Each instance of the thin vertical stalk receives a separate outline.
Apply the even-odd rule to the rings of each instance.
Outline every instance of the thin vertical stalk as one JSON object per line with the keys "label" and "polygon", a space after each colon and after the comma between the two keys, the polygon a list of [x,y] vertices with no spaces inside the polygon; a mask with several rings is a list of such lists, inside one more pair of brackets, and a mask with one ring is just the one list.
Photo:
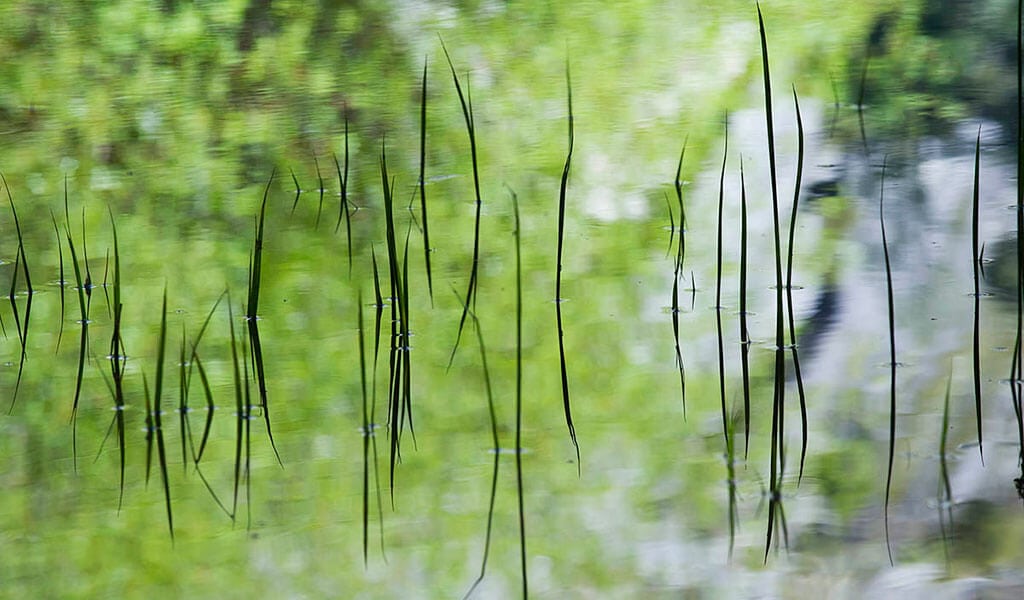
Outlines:
{"label": "thin vertical stalk", "polygon": [[564,413],[569,433],[576,452],[578,474],[581,469],[580,452],[571,413],[570,397],[564,341],[564,332],[561,306],[563,301],[561,291],[566,194],[574,143],[574,120],[572,106],[572,92],[570,66],[567,58],[565,69],[568,103],[568,149],[561,177],[558,208],[557,265],[555,291],[556,315],[559,346],[561,384]]}
{"label": "thin vertical stalk", "polygon": [[796,114],[798,135],[798,151],[796,176],[794,186],[794,196],[790,222],[785,287],[787,308],[789,319],[790,346],[792,350],[794,373],[799,397],[801,420],[801,450],[799,467],[798,484],[802,481],[808,441],[808,425],[805,393],[799,359],[792,294],[793,261],[796,224],[800,196],[804,156],[804,132],[798,97],[794,85],[793,94]]}

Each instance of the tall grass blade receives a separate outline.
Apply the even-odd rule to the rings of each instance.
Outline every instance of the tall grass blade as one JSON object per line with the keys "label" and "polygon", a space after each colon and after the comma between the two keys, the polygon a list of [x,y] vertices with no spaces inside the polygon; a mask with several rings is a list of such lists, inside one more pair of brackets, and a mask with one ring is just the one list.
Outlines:
{"label": "tall grass blade", "polygon": [[716,288],[715,305],[718,347],[719,384],[721,412],[724,436],[726,445],[730,445],[730,436],[726,403],[726,383],[724,345],[722,322],[722,303],[721,299],[723,258],[723,223],[724,201],[724,184],[728,152],[728,115],[725,116],[725,124],[723,157],[720,178],[718,208],[716,264]]}
{"label": "tall grass blade", "polygon": [[247,409],[243,394],[243,387],[242,376],[238,352],[238,340],[235,332],[233,311],[229,292],[228,299],[228,314],[232,363],[233,386],[235,399],[236,431],[234,461],[233,498],[230,513],[232,522],[236,522],[239,491],[242,472],[242,451],[245,432],[245,426],[247,419]]}
{"label": "tall grass blade", "polygon": [[796,176],[794,186],[794,196],[790,222],[785,286],[787,309],[789,317],[789,326],[790,344],[792,351],[794,374],[797,386],[800,406],[801,422],[801,450],[799,467],[798,484],[802,481],[808,441],[808,423],[805,393],[799,359],[792,294],[793,263],[796,222],[801,191],[801,186],[804,156],[804,131],[798,98],[794,85],[793,94],[796,114],[798,135],[798,151]]}
{"label": "tall grass blade", "polygon": [[457,93],[463,113],[470,143],[471,156],[476,204],[472,265],[469,283],[463,303],[464,307],[459,323],[456,340],[450,355],[447,368],[450,369],[457,351],[469,309],[475,307],[475,295],[478,275],[480,224],[482,203],[479,179],[479,173],[475,132],[475,122],[473,116],[472,103],[467,81],[467,94],[464,95],[452,61],[442,39],[441,44],[452,74]]}
{"label": "tall grass blade", "polygon": [[976,144],[973,187],[972,210],[972,259],[974,290],[973,334],[973,380],[979,453],[982,464],[984,465],[982,415],[981,375],[980,352],[980,270],[981,260],[979,242],[980,169],[980,148],[981,126],[979,127]]}
{"label": "tall grass blade", "polygon": [[427,90],[427,58],[425,57],[423,66],[421,92],[420,119],[420,157],[419,184],[424,250],[424,258],[428,287],[428,293],[433,307],[432,280],[432,274],[430,258],[431,251],[430,247],[425,177],[426,151]]}
{"label": "tall grass blade", "polygon": [[317,156],[314,153],[314,159],[315,167],[319,184],[319,200],[317,214],[315,222],[315,229],[318,229],[322,213],[325,190],[325,186],[319,167]]}
{"label": "tall grass blade", "polygon": [[349,157],[349,131],[348,114],[345,110],[344,123],[344,171],[338,164],[337,156],[334,154],[334,160],[339,180],[340,188],[340,202],[338,222],[336,223],[335,232],[339,230],[342,220],[344,220],[346,228],[346,239],[348,258],[348,268],[350,277],[353,261],[351,224],[348,195]]}
{"label": "tall grass blade", "polygon": [[193,451],[193,461],[197,468],[205,451],[216,407],[213,400],[213,396],[207,374],[197,350],[200,342],[220,303],[228,294],[226,289],[219,297],[207,315],[200,330],[195,338],[191,343],[191,357],[190,362],[195,366],[200,378],[207,407],[207,413],[204,425],[203,434],[198,449]]}
{"label": "tall grass blade", "polygon": [[[50,215],[55,232],[58,251],[58,261],[59,271],[58,282],[60,305],[60,313],[58,336],[55,349],[55,354],[58,353],[64,330],[64,326],[66,303],[66,297],[65,290],[66,286],[63,253],[63,247],[61,241],[61,234],[55,216],[51,210]],[[0,319],[0,329],[4,329],[4,335],[6,335],[5,327],[3,327],[2,319]]]}
{"label": "tall grass blade", "polygon": [[403,424],[402,419],[403,398],[402,393],[402,368],[404,364],[401,354],[401,335],[403,303],[402,281],[399,272],[399,262],[394,228],[392,183],[387,172],[386,147],[382,138],[380,165],[385,211],[386,235],[392,304],[392,327],[389,378],[389,398],[390,462],[389,480],[391,489],[392,508],[394,505],[394,487],[396,466],[400,458],[400,438]]}
{"label": "tall grass blade", "polygon": [[246,318],[253,363],[255,370],[258,386],[260,399],[260,407],[263,414],[269,440],[279,465],[283,466],[272,432],[263,355],[258,326],[258,305],[261,280],[262,260],[262,253],[264,241],[264,227],[267,199],[276,170],[272,174],[266,186],[261,204],[256,230],[249,287]]}
{"label": "tall grass blade", "polygon": [[[18,255],[25,281],[26,293],[26,301],[23,322],[23,326],[19,326],[19,333],[21,344],[17,381],[8,414],[13,412],[24,371],[24,367],[27,355],[29,329],[32,303],[34,292],[32,285],[29,267],[25,250],[23,234],[9,185],[1,172],[0,178],[6,190],[15,224],[18,241]],[[10,298],[14,312],[16,323],[18,323],[18,312],[15,297],[15,283],[17,279],[18,260],[16,260]]]}
{"label": "tall grass blade", "polygon": [[888,463],[885,496],[884,513],[884,518],[886,545],[890,564],[894,564],[891,548],[888,517],[895,448],[896,424],[896,371],[897,367],[895,339],[895,320],[892,277],[884,219],[884,189],[887,155],[883,160],[879,209],[879,216],[886,275],[890,354],[890,411]]}
{"label": "tall grass blade", "polygon": [[514,191],[512,196],[515,226],[516,286],[516,353],[515,366],[516,370],[515,381],[515,443],[518,519],[519,523],[522,594],[524,599],[528,597],[528,585],[526,547],[526,537],[524,499],[524,482],[522,466],[523,449],[522,444],[522,279],[521,252],[521,225],[518,199]]}
{"label": "tall grass blade", "polygon": [[[744,425],[745,433],[744,460],[748,458],[749,450],[750,420],[750,392],[749,351],[751,344],[748,328],[747,317],[747,270],[748,248],[748,228],[747,201],[745,184],[744,163],[741,155],[740,164],[741,188],[741,239],[739,285],[739,312],[741,355],[742,382],[744,409]],[[733,446],[730,442],[727,447],[731,452]]]}
{"label": "tall grass blade", "polygon": [[500,459],[500,442],[498,432],[498,427],[490,376],[486,355],[486,350],[479,321],[475,313],[471,310],[469,314],[472,319],[477,336],[481,357],[492,437],[494,461],[493,466],[488,509],[484,548],[479,575],[465,595],[463,599],[469,598],[485,577],[490,547]]}
{"label": "tall grass blade", "polygon": [[295,196],[291,210],[292,216],[296,210],[299,199],[302,192],[298,181],[292,169],[288,169],[293,180],[295,188]]}
{"label": "tall grass blade", "polygon": [[166,335],[167,290],[165,285],[162,302],[160,331],[158,344],[156,372],[154,390],[153,422],[155,427],[159,464],[164,492],[169,532],[173,543],[174,537],[173,516],[167,465],[167,458],[162,423],[162,390]]}
{"label": "tall grass blade", "polygon": [[[125,400],[123,384],[126,355],[121,334],[123,307],[121,299],[120,257],[117,231],[112,209],[108,208],[108,213],[110,217],[113,239],[114,266],[113,277],[113,293],[114,297],[113,324],[109,355],[111,366],[113,396],[120,454],[120,486],[119,511],[123,499],[125,476],[126,449],[125,442]],[[83,317],[83,322],[80,363],[80,369],[83,363],[88,331],[88,305],[84,297],[78,266],[75,259],[71,236],[69,230],[68,241],[75,267],[75,274],[79,292],[79,302]],[[81,385],[81,369],[75,398]]]}
{"label": "tall grass blade", "polygon": [[1017,491],[1024,501],[1024,443],[1024,412],[1020,407],[1021,398],[1022,355],[1021,348],[1024,326],[1024,180],[1024,104],[1024,0],[1018,0],[1017,23],[1017,45],[1016,49],[1017,69],[1017,193],[1016,211],[1017,233],[1017,312],[1015,350],[1010,380],[1013,398],[1017,413],[1019,441],[1019,462],[1022,476],[1017,481]]}
{"label": "tall grass blade", "polygon": [[[679,370],[680,380],[681,403],[684,420],[686,420],[686,395],[685,368],[681,351],[679,329],[679,285],[685,258],[685,243],[686,219],[682,191],[681,169],[688,141],[688,136],[682,147],[677,165],[674,182],[674,186],[680,215],[679,228],[679,239],[674,268],[672,298],[672,320],[677,366]],[[670,221],[672,216],[671,205],[669,205]],[[671,250],[672,242],[670,238],[670,252]],[[674,222],[671,226],[674,232]]]}
{"label": "tall grass blade", "polygon": [[572,107],[572,92],[570,66],[567,58],[565,68],[565,72],[568,102],[568,149],[560,181],[558,220],[556,288],[555,293],[557,327],[558,333],[562,394],[565,417],[571,440],[575,448],[577,461],[578,473],[581,469],[580,452],[575,430],[572,420],[566,358],[564,343],[564,332],[561,306],[563,301],[561,289],[563,262],[563,249],[566,195],[574,143],[574,119]]}

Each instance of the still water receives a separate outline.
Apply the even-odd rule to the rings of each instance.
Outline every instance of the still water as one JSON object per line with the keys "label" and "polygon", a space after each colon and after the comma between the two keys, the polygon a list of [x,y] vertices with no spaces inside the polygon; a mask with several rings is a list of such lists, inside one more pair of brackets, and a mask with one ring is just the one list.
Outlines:
{"label": "still water", "polygon": [[[541,597],[1019,597],[1023,590],[1019,420],[1008,383],[1016,325],[1015,12],[1008,2],[919,2],[816,6],[784,1],[762,3],[771,64],[782,246],[787,249],[800,137],[792,95],[798,92],[805,148],[793,248],[792,304],[806,404],[807,454],[800,477],[801,415],[791,353],[786,352],[785,419],[779,436],[772,435],[776,314],[775,234],[757,11],[753,3],[647,2],[612,8],[599,4],[388,2],[364,6],[120,2],[102,7],[61,8],[21,1],[1,9],[0,165],[14,201],[1,208],[0,288],[14,293],[3,305],[0,440],[0,581],[10,597],[182,596],[461,597],[481,573],[495,456],[498,466],[487,569],[474,597],[521,596],[523,539],[530,594]],[[974,289],[972,225],[975,149],[979,135],[980,356],[984,465],[978,447],[973,371]],[[888,517],[890,564],[884,522],[890,437],[890,339],[886,252],[890,262],[896,367],[896,420]],[[392,480],[388,380],[397,360],[410,384],[394,388],[408,401]],[[555,303],[560,185],[569,145],[568,67],[571,74],[573,151],[566,182],[560,303]],[[566,426],[556,310],[561,309],[566,377],[580,459]],[[472,110],[480,192],[478,245],[471,139],[453,75]],[[256,256],[260,257],[258,320],[246,317]],[[742,360],[749,349],[749,448],[746,452]],[[740,273],[745,270],[749,345],[741,344]],[[384,301],[377,355],[374,258]],[[741,202],[747,201],[747,268],[741,268]],[[114,365],[123,365],[124,409],[116,410]],[[393,197],[394,251],[389,251],[385,190]],[[157,441],[146,399],[160,405],[162,450]],[[431,275],[425,270],[423,196],[428,210]],[[772,446],[786,454],[773,495]],[[523,531],[520,535],[516,458],[521,459]],[[266,400],[253,361],[258,330]],[[685,212],[684,231],[674,184],[684,144],[679,181]],[[472,307],[459,336],[466,291],[476,285]],[[685,417],[673,321],[685,374]],[[521,402],[521,452],[516,451],[516,402]],[[517,288],[522,296],[522,338],[517,343]],[[685,258],[676,278],[679,235],[685,233]],[[723,435],[722,386],[733,450]],[[493,440],[488,397],[493,398],[498,445]],[[517,284],[516,231],[521,245],[521,278]],[[885,247],[878,217],[884,192]]]}

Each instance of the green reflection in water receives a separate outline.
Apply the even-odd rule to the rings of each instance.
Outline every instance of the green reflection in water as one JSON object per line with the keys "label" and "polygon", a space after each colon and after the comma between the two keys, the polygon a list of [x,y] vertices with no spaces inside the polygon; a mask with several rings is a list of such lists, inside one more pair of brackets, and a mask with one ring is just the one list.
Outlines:
{"label": "green reflection in water", "polygon": [[[461,306],[444,292],[431,309],[420,255],[411,251],[410,288],[417,445],[404,444],[395,487],[396,511],[384,515],[388,563],[372,549],[368,568],[361,567],[362,445],[356,290],[371,289],[370,247],[383,250],[384,219],[377,155],[386,134],[399,232],[411,226],[419,168],[420,67],[429,58],[427,154],[434,278],[439,290],[468,284],[474,209],[463,118],[436,37],[442,32],[472,88],[479,139],[483,206],[477,311],[486,333],[502,439],[510,439],[515,357],[513,219],[505,183],[516,189],[522,202],[525,484],[532,590],[551,596],[799,594],[824,573],[842,573],[853,590],[885,573],[879,523],[884,442],[874,386],[883,375],[868,313],[838,336],[810,318],[799,336],[811,356],[818,326],[818,361],[810,365],[811,439],[805,483],[786,482],[793,551],[761,564],[771,379],[765,316],[773,312],[770,270],[752,257],[752,428],[750,461],[737,466],[740,530],[732,566],[727,565],[728,521],[718,406],[711,305],[714,166],[726,111],[752,181],[751,257],[767,256],[763,140],[756,26],[749,3],[649,2],[610,7],[597,3],[447,6],[426,4],[117,3],[68,7],[22,1],[0,8],[0,65],[1,166],[13,186],[36,287],[32,338],[17,411],[0,422],[0,547],[0,578],[12,597],[227,594],[449,597],[467,588],[477,571],[492,463],[483,375],[472,352],[460,353],[447,376],[445,370]],[[253,528],[231,527],[194,473],[171,469],[176,542],[168,540],[160,489],[144,489],[142,373],[156,367],[159,293],[168,284],[168,332],[193,331],[227,286],[239,299],[247,282],[261,188],[275,167],[293,169],[304,190],[293,216],[290,183],[275,184],[268,198],[259,324],[281,469],[257,415],[251,470]],[[931,43],[914,4],[773,2],[765,4],[776,81],[796,84],[814,128],[812,198],[797,235],[798,312],[810,313],[835,285],[850,306],[877,297],[877,249],[859,236],[860,216],[875,205],[870,186],[820,165],[842,161],[859,136],[855,119],[844,107],[832,128],[833,82],[841,103],[855,97],[865,41],[883,22],[914,51],[872,56],[870,97],[869,137],[885,139],[902,104],[922,101],[876,83],[902,81],[901,64],[929,71],[916,57]],[[116,220],[121,262],[129,456],[124,508],[117,514],[118,455],[111,442],[96,456],[112,417],[103,347],[112,330],[103,287],[94,290],[89,358],[78,420],[79,474],[74,476],[68,428],[78,355],[68,342],[54,354],[59,321],[76,334],[75,316],[60,314],[56,286],[58,255],[48,211],[60,212],[62,174],[70,175],[72,233],[87,232],[91,274],[102,281],[113,242],[107,206]],[[942,565],[933,510],[915,513],[934,490],[934,461],[919,448],[934,448],[942,375],[920,368],[908,381],[893,493],[898,563]],[[681,420],[668,302],[673,261],[665,259],[664,202],[685,135],[689,264],[701,289],[679,317],[687,365],[688,423]],[[562,416],[553,298],[558,178],[564,162],[564,60],[572,59],[576,143],[568,192],[563,305],[574,407],[584,460],[580,478]],[[1002,539],[1020,539],[1012,498],[985,483],[957,522],[966,541],[948,573],[938,566],[933,578],[1003,573],[1021,559],[1019,546],[1000,543],[978,558],[994,524],[1007,520]],[[211,323],[200,350],[219,409],[203,463],[205,474],[223,499],[232,487],[235,421],[229,326],[224,307]],[[922,285],[935,301],[914,303],[918,272],[905,269],[902,301],[919,366],[967,347],[936,342],[944,325],[955,326],[956,271],[940,271]],[[345,115],[351,120],[353,269],[349,276],[346,238],[316,224],[316,161],[342,154]],[[505,597],[519,590],[514,470],[500,470],[491,565],[478,594]],[[1007,317],[991,306],[984,364],[1002,370]],[[894,224],[897,266],[922,255],[905,217]],[[951,445],[971,440],[971,411],[955,409]],[[929,90],[928,105],[952,119],[968,109]],[[0,289],[10,285],[16,248],[6,235]],[[730,339],[730,406],[736,406],[738,340]],[[730,232],[726,286],[735,290],[737,233]],[[387,387],[386,353],[376,374],[379,415]],[[779,108],[780,148],[794,141],[785,109]],[[17,363],[18,341],[12,335],[2,344],[4,360]],[[167,444],[176,449],[182,432],[167,418]],[[1014,462],[1008,442],[988,470]],[[328,179],[328,202],[338,202],[339,184]],[[780,157],[783,190],[793,158]],[[737,209],[738,181],[731,181],[729,208]],[[7,367],[2,386],[13,387],[14,367]]]}

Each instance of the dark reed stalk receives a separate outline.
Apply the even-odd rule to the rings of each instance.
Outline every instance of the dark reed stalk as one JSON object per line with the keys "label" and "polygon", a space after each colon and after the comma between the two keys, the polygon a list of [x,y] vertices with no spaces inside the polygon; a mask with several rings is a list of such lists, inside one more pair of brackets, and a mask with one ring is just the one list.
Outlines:
{"label": "dark reed stalk", "polygon": [[[125,480],[125,466],[126,458],[125,435],[126,431],[124,412],[126,408],[123,385],[126,354],[121,334],[123,307],[121,300],[120,257],[116,224],[112,211],[108,205],[108,213],[110,217],[113,239],[114,266],[113,277],[114,314],[109,356],[111,366],[113,397],[120,455],[120,482],[119,511],[122,504]],[[76,390],[76,403],[81,384],[81,368],[84,363],[84,354],[87,343],[88,319],[88,306],[83,294],[83,288],[77,262],[75,258],[70,231],[68,231],[68,242],[74,264],[80,306],[83,317],[83,323],[79,375]]]}
{"label": "dark reed stalk", "polygon": [[341,195],[341,205],[339,218],[335,230],[335,234],[339,229],[343,218],[346,222],[347,234],[348,257],[349,263],[349,275],[351,275],[351,265],[352,261],[351,252],[351,230],[350,223],[348,219],[347,196],[347,184],[344,179],[336,155],[332,155],[335,164],[341,188],[340,197]]}
{"label": "dark reed stalk", "polygon": [[726,404],[726,382],[725,369],[724,342],[721,313],[722,309],[721,295],[722,285],[723,241],[724,184],[728,152],[728,115],[725,116],[725,124],[723,158],[720,179],[718,206],[717,239],[716,254],[716,288],[715,305],[718,346],[719,386],[721,410],[723,425],[723,433],[727,446],[729,443],[730,436]]}
{"label": "dark reed stalk", "polygon": [[174,539],[174,534],[172,508],[167,466],[167,461],[165,443],[162,425],[162,390],[166,335],[167,290],[165,285],[162,302],[160,331],[158,344],[156,372],[154,388],[153,421],[156,437],[159,463],[164,492],[169,531],[172,543]]}
{"label": "dark reed stalk", "polygon": [[384,543],[383,516],[383,503],[380,484],[376,430],[377,426],[376,415],[376,399],[377,389],[376,376],[379,354],[381,334],[381,323],[383,315],[384,301],[381,294],[378,267],[374,248],[371,244],[371,251],[375,298],[375,323],[374,350],[371,379],[370,429],[368,433],[371,437],[371,447],[373,458],[373,466],[378,512],[379,532],[381,552],[386,563]]}
{"label": "dark reed stalk", "polygon": [[947,564],[949,563],[948,539],[945,524],[947,514],[949,521],[952,525],[952,512],[953,500],[948,472],[946,452],[947,442],[947,436],[949,428],[949,406],[952,376],[952,364],[945,391],[941,434],[940,439],[939,457],[940,461],[940,479],[938,499],[938,504],[940,527],[943,540],[943,547]]}
{"label": "dark reed stalk", "polygon": [[352,252],[352,241],[348,194],[349,156],[349,137],[348,114],[346,109],[344,117],[344,171],[338,164],[337,156],[334,154],[334,160],[339,180],[340,190],[340,198],[339,215],[335,230],[336,233],[339,229],[343,219],[346,226],[346,242],[347,246],[349,277],[351,273],[353,259]]}
{"label": "dark reed stalk", "polygon": [[400,458],[400,439],[402,428],[402,369],[404,362],[400,354],[401,348],[401,331],[403,316],[403,299],[402,283],[399,272],[399,262],[395,237],[393,210],[392,182],[388,176],[385,144],[382,138],[380,163],[385,212],[386,235],[392,303],[392,326],[389,379],[389,398],[390,464],[389,479],[391,490],[391,502],[394,509],[394,486],[396,465]]}
{"label": "dark reed stalk", "polygon": [[557,328],[558,332],[561,380],[564,413],[570,437],[575,448],[579,474],[581,469],[580,452],[575,430],[572,420],[566,358],[564,343],[564,332],[561,306],[563,302],[561,291],[566,194],[574,143],[574,119],[572,107],[572,92],[570,66],[567,58],[565,70],[568,104],[568,149],[561,177],[559,196],[557,247],[557,263],[555,296]]}
{"label": "dark reed stalk", "polygon": [[293,170],[289,168],[289,171],[293,180],[295,188],[295,196],[291,210],[291,214],[293,215],[297,207],[300,196],[302,192],[298,181],[295,175]]}
{"label": "dark reed stalk", "polygon": [[428,287],[428,294],[433,307],[432,280],[432,275],[430,257],[430,249],[425,176],[426,152],[426,129],[427,107],[427,57],[425,57],[423,66],[421,92],[420,119],[420,156],[419,185],[424,251],[424,258]]}
{"label": "dark reed stalk", "polygon": [[199,375],[207,407],[207,414],[204,425],[203,433],[198,450],[193,449],[193,461],[197,469],[203,455],[208,439],[216,407],[214,403],[208,376],[198,353],[198,346],[221,301],[227,296],[228,293],[226,289],[219,297],[207,315],[197,335],[191,342],[190,370],[193,364]]}
{"label": "dark reed stalk", "polygon": [[464,600],[469,598],[485,577],[490,547],[500,459],[500,444],[497,420],[488,365],[486,357],[486,350],[479,321],[475,313],[471,310],[469,314],[472,319],[476,332],[481,356],[492,438],[494,459],[487,516],[487,521],[484,548],[479,575],[464,596]]}
{"label": "dark reed stalk", "polygon": [[88,237],[86,231],[85,207],[82,207],[82,242],[83,260],[86,275],[84,284],[84,288],[88,307],[91,309],[91,302],[92,290],[95,288],[91,274],[88,253],[88,244],[87,246]]}
{"label": "dark reed stalk", "polygon": [[796,176],[794,186],[794,196],[790,222],[785,286],[787,309],[789,317],[789,324],[790,346],[792,350],[793,365],[800,406],[801,422],[801,449],[798,479],[798,487],[802,479],[806,455],[808,439],[808,425],[805,393],[799,359],[792,294],[793,263],[796,222],[801,191],[801,186],[804,156],[804,132],[798,97],[794,85],[793,94],[796,114],[798,135],[798,151]]}
{"label": "dark reed stalk", "polygon": [[[744,460],[748,458],[749,450],[750,420],[750,390],[749,357],[750,341],[747,319],[747,280],[748,236],[747,202],[743,159],[741,155],[740,160],[741,190],[741,239],[739,285],[739,313],[740,333],[742,378],[744,409],[744,421],[745,435]],[[727,442],[727,448],[731,453],[733,449],[732,442]]]}
{"label": "dark reed stalk", "polygon": [[681,170],[688,142],[688,135],[684,141],[677,164],[677,168],[674,180],[674,188],[676,195],[680,215],[679,230],[679,250],[678,255],[680,264],[679,269],[681,272],[683,265],[683,260],[685,256],[686,215],[682,191],[683,184]]}
{"label": "dark reed stalk", "polygon": [[879,217],[886,274],[888,315],[890,350],[890,414],[888,464],[884,508],[884,521],[886,544],[890,564],[894,565],[890,541],[888,514],[894,458],[896,429],[896,371],[895,320],[892,276],[884,220],[884,184],[887,156],[883,160],[879,209]]}
{"label": "dark reed stalk", "polygon": [[[88,345],[88,307],[85,299],[83,283],[71,234],[69,222],[65,222],[66,235],[76,281],[76,287],[80,310],[80,317],[79,322],[82,326],[80,339],[79,356],[74,397],[70,420],[72,431],[73,462],[75,471],[77,472],[77,414],[84,374],[84,370]],[[123,415],[118,414],[119,432],[123,434]],[[67,210],[67,186],[65,177],[65,207]],[[121,490],[123,495],[123,467],[124,463],[122,459],[122,483]]]}
{"label": "dark reed stalk", "polygon": [[246,403],[243,396],[243,389],[242,376],[238,354],[238,342],[235,331],[232,305],[229,293],[228,300],[228,313],[234,394],[235,398],[236,432],[232,507],[230,513],[230,517],[233,523],[236,521],[239,490],[242,470],[242,457],[243,441],[245,434],[245,425],[248,418]]}
{"label": "dark reed stalk", "polygon": [[152,464],[153,446],[155,439],[156,426],[154,420],[154,413],[148,381],[148,378],[144,372],[143,377],[145,408],[146,413],[145,424],[146,457],[145,462],[145,484],[147,491],[151,472]]}
{"label": "dark reed stalk", "polygon": [[[674,186],[680,214],[679,231],[679,240],[674,267],[672,301],[672,318],[677,366],[679,370],[680,380],[681,402],[684,420],[686,420],[686,401],[685,368],[681,351],[679,329],[679,285],[685,258],[685,237],[686,221],[682,190],[681,170],[688,140],[688,136],[684,141],[680,154],[675,175]],[[672,214],[671,205],[669,205],[670,219]],[[672,243],[670,238],[670,252]]]}
{"label": "dark reed stalk", "polygon": [[972,205],[972,259],[974,290],[973,334],[973,379],[979,452],[981,461],[984,466],[982,414],[981,375],[980,352],[980,275],[979,271],[981,263],[979,240],[980,171],[980,145],[981,127],[979,127],[976,143]]}
{"label": "dark reed stalk", "polygon": [[450,68],[463,113],[470,143],[476,207],[474,231],[473,254],[471,273],[464,302],[464,309],[460,318],[456,340],[449,359],[447,368],[450,369],[457,351],[469,309],[475,307],[475,295],[477,283],[479,258],[479,241],[482,201],[479,180],[479,173],[475,132],[475,121],[473,115],[471,96],[467,82],[467,94],[464,95],[452,61],[442,39],[441,44]]}
{"label": "dark reed stalk", "polygon": [[264,362],[258,327],[258,307],[262,265],[262,254],[264,239],[264,222],[268,194],[276,172],[276,169],[272,174],[266,186],[261,204],[255,235],[246,311],[246,318],[253,363],[255,370],[260,396],[260,407],[263,414],[269,441],[279,464],[283,467],[283,463],[276,447],[272,431],[268,401]]}
{"label": "dark reed stalk", "polygon": [[[60,313],[58,336],[55,348],[55,354],[58,353],[63,334],[65,317],[66,299],[65,289],[66,285],[63,255],[60,232],[55,216],[51,209],[50,213],[55,232],[58,251],[59,267],[59,277],[58,282],[60,305]],[[0,328],[4,329],[4,334],[7,335],[1,318],[0,320]]]}
{"label": "dark reed stalk", "polygon": [[314,158],[315,168],[319,184],[319,200],[317,214],[315,222],[315,229],[318,229],[322,213],[325,190],[325,186],[319,167],[317,156],[314,153]]}
{"label": "dark reed stalk", "polygon": [[403,253],[402,268],[401,304],[400,311],[401,316],[400,327],[401,338],[400,355],[403,364],[401,385],[402,409],[402,425],[408,422],[410,434],[412,438],[414,449],[417,447],[416,440],[411,399],[412,395],[411,374],[411,342],[409,296],[408,260],[409,240],[411,232],[411,223],[407,230]]}
{"label": "dark reed stalk", "polygon": [[1017,288],[1016,292],[1017,312],[1015,347],[1011,368],[1010,382],[1012,399],[1017,419],[1019,443],[1018,462],[1021,469],[1021,478],[1014,480],[1018,494],[1024,501],[1024,411],[1021,406],[1022,392],[1021,388],[1022,360],[1021,346],[1024,327],[1024,183],[1022,179],[1024,175],[1024,31],[1024,0],[1018,0],[1016,57],[1017,61],[1017,194],[1016,210],[1017,230]]}
{"label": "dark reed stalk", "polygon": [[253,419],[253,406],[251,393],[249,356],[247,352],[247,346],[242,344],[242,384],[244,411],[244,465],[243,470],[245,481],[246,509],[247,511],[246,530],[250,531],[252,522],[251,515],[251,426]]}
{"label": "dark reed stalk", "polygon": [[[188,459],[189,441],[193,438],[188,417],[190,411],[188,401],[188,379],[188,360],[186,356],[186,334],[184,322],[182,324],[181,338],[179,348],[178,374],[179,378],[178,397],[179,401],[178,410],[180,432],[180,441],[182,460],[183,475],[187,477],[189,461]],[[194,455],[194,446],[192,450]]]}
{"label": "dark reed stalk", "polygon": [[111,306],[108,290],[108,281],[107,277],[109,268],[110,258],[110,251],[108,249],[105,255],[104,264],[104,269],[103,278],[100,286],[103,290],[105,300],[107,309],[107,315],[109,319],[111,316],[110,306]]}
{"label": "dark reed stalk", "polygon": [[772,197],[776,277],[776,324],[774,385],[770,487],[767,536],[765,552],[765,563],[770,549],[776,510],[781,511],[781,490],[784,459],[785,357],[785,349],[783,289],[777,174],[768,48],[762,12],[757,5],[764,82],[767,138]]}
{"label": "dark reed stalk", "polygon": [[521,226],[518,199],[516,194],[512,192],[513,207],[515,222],[516,288],[516,356],[515,363],[516,367],[515,398],[515,444],[518,516],[519,525],[522,592],[524,599],[528,597],[528,585],[526,551],[526,539],[522,461],[522,301],[521,235]]}
{"label": "dark reed stalk", "polygon": [[[6,189],[15,224],[18,241],[18,255],[25,281],[26,297],[23,326],[19,326],[19,334],[21,346],[17,379],[8,414],[13,412],[24,371],[24,366],[26,361],[31,310],[34,291],[32,286],[30,272],[24,245],[24,238],[10,188],[1,172],[0,179]],[[16,258],[10,298],[14,312],[16,323],[18,325],[18,312],[15,297],[15,283],[17,279],[18,262]]]}

